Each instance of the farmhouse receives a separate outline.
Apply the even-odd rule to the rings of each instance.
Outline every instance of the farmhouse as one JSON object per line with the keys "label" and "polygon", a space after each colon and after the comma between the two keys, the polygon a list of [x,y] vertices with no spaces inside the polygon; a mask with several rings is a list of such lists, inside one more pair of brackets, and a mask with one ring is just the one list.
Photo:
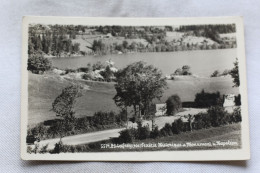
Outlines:
{"label": "farmhouse", "polygon": [[226,94],[228,95],[224,95],[224,102],[223,107],[231,107],[235,106],[235,95],[233,94]]}

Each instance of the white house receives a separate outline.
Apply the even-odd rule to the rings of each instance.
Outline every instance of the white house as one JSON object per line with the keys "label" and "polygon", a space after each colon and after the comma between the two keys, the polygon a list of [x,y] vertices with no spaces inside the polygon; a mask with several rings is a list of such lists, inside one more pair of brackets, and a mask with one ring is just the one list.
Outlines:
{"label": "white house", "polygon": [[224,95],[224,102],[223,107],[231,107],[235,106],[235,95],[233,94],[226,94],[228,95]]}

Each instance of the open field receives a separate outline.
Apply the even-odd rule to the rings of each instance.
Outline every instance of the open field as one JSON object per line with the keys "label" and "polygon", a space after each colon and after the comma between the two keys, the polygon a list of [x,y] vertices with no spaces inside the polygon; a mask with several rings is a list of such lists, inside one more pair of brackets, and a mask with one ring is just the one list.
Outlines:
{"label": "open field", "polygon": [[[29,105],[28,124],[31,125],[51,119],[57,118],[52,110],[52,103],[57,96],[61,93],[62,89],[74,82],[63,78],[58,75],[54,74],[47,73],[43,75],[39,75],[33,74],[29,71]],[[170,95],[174,94],[178,94],[183,101],[193,101],[195,97],[195,94],[199,92],[203,89],[208,92],[213,92],[220,91],[221,94],[226,94],[231,93],[238,94],[238,89],[233,87],[232,79],[229,77],[203,78],[198,78],[190,77],[189,79],[185,78],[174,81],[168,81],[168,89],[165,91],[161,101],[155,101],[158,102],[164,102]],[[119,111],[119,108],[114,104],[113,98],[116,93],[114,87],[114,83],[98,82],[80,80],[86,86],[82,96],[78,100],[75,107],[76,115],[78,117],[89,116],[93,116],[94,112],[101,111]]]}
{"label": "open field", "polygon": [[80,43],[80,50],[89,53],[93,52],[92,49],[89,48],[92,47],[94,40],[100,40],[108,46],[110,46],[114,44],[121,44],[124,42],[122,41],[127,41],[129,45],[133,43],[133,42],[137,43],[141,43],[145,46],[149,43],[144,39],[126,39],[123,37],[113,37],[105,38],[106,35],[77,35],[76,39],[73,39],[72,42],[75,43]]}
{"label": "open field", "polygon": [[[33,125],[37,123],[42,122],[46,120],[53,119],[57,118],[52,110],[52,104],[56,97],[61,94],[61,90],[73,83],[60,77],[60,76],[53,74],[36,75],[29,72],[29,85],[28,83],[29,91],[29,105],[28,124]],[[115,95],[114,84],[112,83],[106,83],[102,84],[98,82],[87,82],[86,80],[86,85],[88,85],[89,90],[83,90],[83,96],[79,98],[77,102],[75,107],[76,111],[76,117],[87,116],[92,116],[97,110],[104,111],[118,111],[118,109],[114,103],[112,99]]]}

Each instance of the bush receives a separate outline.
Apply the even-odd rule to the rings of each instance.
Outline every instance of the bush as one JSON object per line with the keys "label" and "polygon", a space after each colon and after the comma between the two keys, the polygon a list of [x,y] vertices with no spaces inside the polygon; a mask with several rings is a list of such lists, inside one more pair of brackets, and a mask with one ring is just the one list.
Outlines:
{"label": "bush", "polygon": [[192,73],[190,71],[190,66],[186,65],[184,65],[181,70],[180,68],[176,69],[176,70],[173,75],[192,75]]}
{"label": "bush", "polygon": [[217,70],[215,70],[211,75],[211,77],[219,77],[220,75],[219,71]]}
{"label": "bush", "polygon": [[242,121],[241,110],[240,106],[239,108],[238,106],[237,109],[236,107],[231,115],[230,119],[230,123],[237,123]]}
{"label": "bush", "polygon": [[173,134],[172,130],[172,126],[168,123],[164,124],[166,125],[160,130],[164,131],[166,131],[162,133],[166,133],[167,136],[172,136]]}
{"label": "bush", "polygon": [[195,115],[194,114],[194,119],[193,126],[194,126],[193,128],[197,130],[211,127],[212,126],[211,123],[211,117],[206,113],[199,113]]}
{"label": "bush", "polygon": [[176,120],[172,123],[172,133],[174,134],[178,134],[182,132],[183,132],[184,128],[184,123],[183,122],[180,118]]}
{"label": "bush", "polygon": [[230,116],[229,118],[227,111],[222,107],[218,106],[213,106],[209,108],[207,113],[210,117],[212,126],[215,127],[216,127],[227,124],[230,120],[229,121]]}
{"label": "bush", "polygon": [[240,106],[241,104],[241,95],[239,93],[236,97],[235,95],[235,104],[236,106]]}
{"label": "bush", "polygon": [[82,68],[78,68],[77,71],[80,72],[85,72],[86,73],[90,71],[89,67],[80,67]]}
{"label": "bush", "polygon": [[137,133],[137,139],[141,140],[146,139],[150,137],[150,130],[148,126],[141,126],[143,127],[139,127],[137,130],[138,135]]}
{"label": "bush", "polygon": [[166,101],[166,107],[167,111],[166,114],[169,115],[174,115],[177,111],[178,113],[179,108],[180,110],[182,106],[182,103],[180,97],[177,95],[173,95],[169,97]]}
{"label": "bush", "polygon": [[33,154],[33,150],[31,146],[27,146],[27,153],[31,154],[32,152]]}
{"label": "bush", "polygon": [[72,73],[74,73],[78,70],[72,69],[65,69],[65,74]]}
{"label": "bush", "polygon": [[64,146],[61,140],[57,143],[56,143],[54,148],[52,152],[50,153],[57,154],[58,154],[63,151],[63,146]]}
{"label": "bush", "polygon": [[157,126],[151,131],[150,136],[151,138],[155,139],[159,137],[160,137],[160,132],[158,128],[158,126]]}
{"label": "bush", "polygon": [[27,70],[31,71],[33,73],[37,74],[41,74],[50,69],[51,69],[52,65],[50,61],[46,58],[44,58],[42,54],[35,54],[31,55],[28,59]]}
{"label": "bush", "polygon": [[48,144],[47,144],[41,148],[39,152],[39,153],[43,154],[48,152],[47,147],[48,149]]}
{"label": "bush", "polygon": [[120,132],[119,141],[117,142],[122,143],[132,143],[134,138],[134,134],[133,131],[135,130],[126,129]]}
{"label": "bush", "polygon": [[82,79],[87,80],[93,80],[93,78],[91,74],[83,74],[82,77]]}

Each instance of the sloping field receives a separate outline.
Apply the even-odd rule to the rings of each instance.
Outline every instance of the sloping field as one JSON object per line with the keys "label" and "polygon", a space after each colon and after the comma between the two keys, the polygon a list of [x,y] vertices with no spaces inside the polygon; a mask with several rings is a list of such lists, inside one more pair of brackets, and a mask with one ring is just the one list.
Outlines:
{"label": "sloping field", "polygon": [[[57,118],[52,110],[52,104],[56,97],[61,94],[61,90],[73,83],[54,74],[37,75],[29,73],[29,99],[28,124],[31,125],[51,119]],[[117,111],[118,109],[114,103],[112,99],[115,95],[114,84],[110,83],[88,82],[86,80],[85,85],[90,86],[84,88],[89,88],[89,90],[83,90],[83,96],[78,99],[75,108],[77,118],[78,117],[88,115],[86,116],[91,116],[97,111],[110,111],[112,110]]]}
{"label": "sloping field", "polygon": [[[46,120],[53,119],[57,118],[52,110],[52,103],[59,94],[61,93],[62,89],[68,86],[76,81],[63,79],[59,75],[53,74],[36,75],[29,72],[29,105],[28,120],[29,126]],[[208,92],[214,92],[219,91],[223,94],[231,93],[236,94],[238,93],[238,89],[233,87],[232,79],[229,77],[207,78],[197,78],[192,77],[188,78],[185,78],[174,81],[168,81],[168,88],[165,92],[161,100],[155,101],[158,103],[164,102],[170,95],[174,94],[178,94],[183,101],[193,101],[195,97],[195,94],[199,92],[203,89]],[[114,104],[113,97],[115,96],[116,92],[114,88],[114,83],[97,82],[89,81],[85,81],[81,80],[80,82],[86,86],[84,91],[83,96],[78,99],[75,107],[76,117],[89,116],[93,116],[94,113],[98,111],[119,111],[119,108]]]}

